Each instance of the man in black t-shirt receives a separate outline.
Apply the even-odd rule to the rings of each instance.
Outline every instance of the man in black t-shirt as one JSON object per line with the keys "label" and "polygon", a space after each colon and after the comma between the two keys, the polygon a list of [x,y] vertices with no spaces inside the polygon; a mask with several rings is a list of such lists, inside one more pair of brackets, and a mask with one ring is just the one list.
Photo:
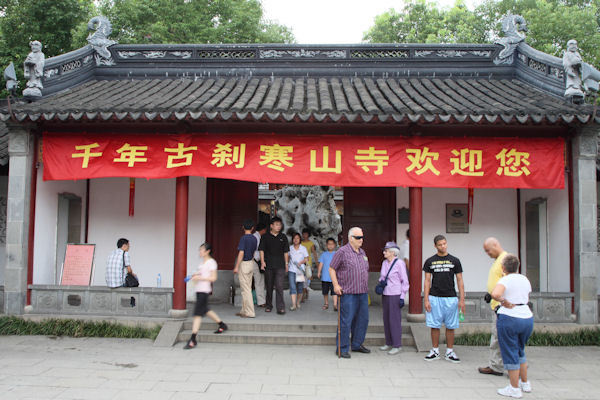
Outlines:
{"label": "man in black t-shirt", "polygon": [[[460,360],[453,351],[454,337],[454,330],[459,327],[459,308],[463,314],[465,310],[464,291],[464,286],[462,274],[463,270],[459,259],[449,254],[447,250],[447,239],[441,235],[437,235],[434,239],[434,243],[437,253],[425,261],[423,268],[425,272],[424,297],[424,304],[426,311],[426,325],[431,328],[432,349],[425,358],[426,362],[440,359],[439,346],[440,329],[443,323],[446,327],[446,338],[447,346],[445,359],[457,364]],[[459,300],[456,293],[454,281],[455,276],[459,292]]]}
{"label": "man in black t-shirt", "polygon": [[271,220],[270,227],[270,231],[262,235],[259,247],[261,262],[261,269],[265,270],[266,292],[266,304],[265,311],[270,313],[273,307],[272,300],[274,286],[276,291],[276,305],[278,314],[285,314],[285,305],[283,295],[283,281],[288,272],[289,254],[289,243],[286,235],[281,232],[283,225],[280,218],[275,217]]}

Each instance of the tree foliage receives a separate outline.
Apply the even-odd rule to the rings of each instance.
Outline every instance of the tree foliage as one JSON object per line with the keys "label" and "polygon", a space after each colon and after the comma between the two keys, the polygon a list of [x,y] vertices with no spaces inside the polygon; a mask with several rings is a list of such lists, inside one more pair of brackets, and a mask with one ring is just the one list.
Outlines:
{"label": "tree foliage", "polygon": [[363,40],[373,43],[490,43],[502,35],[500,19],[507,13],[522,15],[528,23],[529,31],[525,41],[538,50],[560,57],[564,51],[568,40],[574,39],[578,41],[582,56],[588,63],[600,65],[600,0],[486,0],[473,10],[469,10],[461,0],[457,1],[454,6],[448,9],[441,8],[434,3],[429,3],[424,0],[409,0],[400,13],[393,9],[376,17],[374,25],[364,34]]}
{"label": "tree foliage", "polygon": [[262,6],[259,0],[101,0],[100,10],[113,24],[113,38],[120,43],[290,43],[295,41],[291,31],[286,27],[264,20]]}

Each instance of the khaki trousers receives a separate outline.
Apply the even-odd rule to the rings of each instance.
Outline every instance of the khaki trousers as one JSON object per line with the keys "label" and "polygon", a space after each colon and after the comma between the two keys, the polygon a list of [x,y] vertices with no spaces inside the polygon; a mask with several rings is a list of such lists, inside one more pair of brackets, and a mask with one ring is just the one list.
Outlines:
{"label": "khaki trousers", "polygon": [[255,290],[257,301],[257,305],[264,306],[266,301],[265,294],[266,294],[265,289],[265,273],[260,273],[260,269],[259,265],[255,260],[254,265],[253,274]]}
{"label": "khaki trousers", "polygon": [[504,367],[499,345],[497,331],[497,313],[493,312],[492,324],[491,328],[490,351],[490,356],[489,367],[493,370],[497,372],[504,372]]}
{"label": "khaki trousers", "polygon": [[242,308],[240,312],[245,315],[249,317],[254,317],[255,315],[252,293],[252,279],[254,266],[257,266],[253,259],[248,261],[242,261],[240,267],[239,274],[239,278],[240,286],[242,297]]}

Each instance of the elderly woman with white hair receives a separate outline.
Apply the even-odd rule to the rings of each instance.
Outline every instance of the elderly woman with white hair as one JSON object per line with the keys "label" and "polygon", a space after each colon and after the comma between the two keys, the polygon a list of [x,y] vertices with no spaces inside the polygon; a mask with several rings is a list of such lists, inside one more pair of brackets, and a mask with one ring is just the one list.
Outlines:
{"label": "elderly woman with white hair", "polygon": [[380,274],[380,282],[384,280],[386,284],[382,296],[383,318],[385,337],[385,345],[379,348],[382,351],[387,351],[389,355],[393,355],[397,354],[401,351],[402,343],[402,309],[404,306],[404,299],[409,289],[409,285],[405,263],[400,257],[400,247],[394,242],[387,242],[383,250],[384,259]]}

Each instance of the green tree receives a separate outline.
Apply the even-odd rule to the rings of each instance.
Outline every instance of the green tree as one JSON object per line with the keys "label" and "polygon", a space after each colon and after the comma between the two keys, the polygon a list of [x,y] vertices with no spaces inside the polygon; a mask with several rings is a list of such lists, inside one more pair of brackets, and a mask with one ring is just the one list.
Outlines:
{"label": "green tree", "polygon": [[484,42],[487,37],[487,25],[482,21],[460,0],[450,9],[441,9],[434,3],[423,0],[409,0],[400,13],[392,9],[376,17],[374,26],[364,33],[363,40],[374,43],[475,43]]}
{"label": "green tree", "polygon": [[[0,67],[5,68],[10,62],[14,62],[21,89],[25,88],[23,77],[23,62],[31,50],[28,43],[33,40],[39,40],[42,44],[46,58],[65,53],[74,49],[73,34],[77,26],[86,22],[91,16],[94,9],[93,0],[0,0]],[[6,97],[6,91],[1,91],[0,97]]]}
{"label": "green tree", "polygon": [[290,43],[295,41],[291,31],[286,27],[264,20],[262,6],[259,0],[100,0],[100,11],[111,21],[113,28],[112,38],[121,43],[262,43],[271,42]]}
{"label": "green tree", "polygon": [[427,3],[423,0],[412,0],[406,3],[401,13],[391,10],[376,17],[374,25],[364,34],[363,40],[374,43],[380,42],[403,43],[491,43],[501,35],[501,19],[507,12],[522,15],[528,23],[529,32],[526,37],[526,42],[536,49],[561,58],[569,39],[577,39],[583,57],[589,64],[600,65],[600,0],[486,0],[473,11],[467,9],[462,1],[457,1],[451,9],[441,9],[434,3]]}

